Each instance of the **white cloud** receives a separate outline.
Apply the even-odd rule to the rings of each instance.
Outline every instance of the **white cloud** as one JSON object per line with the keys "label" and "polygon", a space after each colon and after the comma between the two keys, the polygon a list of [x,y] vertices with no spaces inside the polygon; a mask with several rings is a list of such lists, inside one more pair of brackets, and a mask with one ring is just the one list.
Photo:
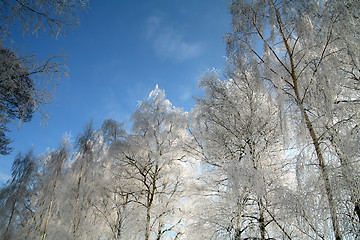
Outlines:
{"label": "white cloud", "polygon": [[198,57],[202,51],[201,42],[193,42],[193,43],[185,41],[183,35],[169,26],[165,26],[162,22],[161,18],[157,16],[151,16],[146,23],[146,27],[145,36],[147,40],[151,42],[154,49],[159,56],[167,58],[171,58],[175,59],[179,61],[183,61],[189,59]]}
{"label": "white cloud", "polygon": [[160,17],[154,16],[152,16],[147,20],[146,25],[146,39],[149,39],[154,36],[155,33],[160,26],[160,21],[161,21]]}

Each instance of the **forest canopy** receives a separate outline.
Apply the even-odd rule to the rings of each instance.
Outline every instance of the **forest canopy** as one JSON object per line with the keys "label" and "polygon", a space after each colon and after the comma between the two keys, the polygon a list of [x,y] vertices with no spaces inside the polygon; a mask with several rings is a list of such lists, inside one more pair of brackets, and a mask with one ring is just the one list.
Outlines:
{"label": "forest canopy", "polygon": [[228,6],[232,19],[232,31],[226,35],[227,65],[223,76],[216,70],[204,73],[198,84],[205,96],[197,97],[195,106],[188,112],[174,105],[166,98],[165,91],[156,86],[146,101],[141,101],[131,116],[132,129],[125,129],[124,124],[114,119],[106,119],[98,130],[89,122],[74,141],[65,137],[56,149],[35,157],[32,152],[18,154],[14,160],[11,179],[0,191],[0,209],[1,235],[6,239],[197,239],[243,240],[248,239],[358,239],[360,232],[360,151],[359,147],[360,55],[360,1],[347,1],[231,0]]}

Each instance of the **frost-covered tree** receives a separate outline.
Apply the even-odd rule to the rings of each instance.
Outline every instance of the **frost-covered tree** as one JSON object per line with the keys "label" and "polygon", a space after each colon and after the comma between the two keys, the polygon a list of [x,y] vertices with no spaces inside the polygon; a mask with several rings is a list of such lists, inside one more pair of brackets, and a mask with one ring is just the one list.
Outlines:
{"label": "frost-covered tree", "polygon": [[[231,59],[237,59],[241,56],[258,63],[261,68],[261,79],[273,88],[272,92],[276,93],[283,113],[283,119],[294,120],[297,125],[299,152],[306,152],[311,159],[308,163],[316,168],[309,169],[313,174],[302,174],[303,180],[310,179],[317,175],[321,183],[317,188],[319,199],[323,193],[328,203],[321,201],[327,212],[318,212],[318,221],[323,221],[323,225],[327,227],[329,218],[332,232],[326,227],[319,235],[329,239],[331,233],[337,239],[342,239],[346,236],[354,237],[359,230],[356,210],[358,205],[358,184],[349,184],[346,179],[346,174],[352,174],[353,178],[358,179],[357,153],[350,147],[353,143],[339,139],[346,139],[349,135],[358,139],[358,121],[359,117],[357,109],[359,98],[359,14],[358,10],[360,6],[358,1],[338,1],[334,0],[324,1],[249,1],[235,0],[230,2],[229,7],[232,17],[233,32],[227,36],[228,46],[228,54]],[[352,156],[350,161],[346,156]]]}
{"label": "frost-covered tree", "polygon": [[61,185],[64,168],[64,164],[68,161],[70,154],[70,147],[66,139],[59,145],[58,150],[49,152],[41,157],[42,165],[41,173],[37,177],[36,184],[33,190],[35,192],[32,198],[32,204],[31,208],[34,213],[32,218],[26,223],[26,230],[22,235],[28,239],[45,239],[48,235],[52,236],[57,230],[58,219],[57,218],[59,209],[62,203],[59,199],[60,192],[59,189]]}
{"label": "frost-covered tree", "polygon": [[139,108],[132,116],[133,124],[132,134],[127,135],[126,142],[112,146],[112,155],[117,158],[117,162],[123,173],[118,175],[126,184],[127,191],[131,194],[132,200],[135,204],[134,211],[136,223],[134,222],[126,227],[128,238],[133,237],[139,238],[147,240],[152,239],[171,239],[178,238],[181,234],[182,219],[179,213],[181,211],[182,183],[182,169],[185,165],[186,155],[183,149],[183,143],[188,138],[187,125],[187,115],[181,109],[173,107],[169,100],[165,99],[165,93],[157,87],[150,93],[149,100],[140,103]]}
{"label": "frost-covered tree", "polygon": [[87,7],[87,0],[69,0],[52,1],[48,0],[44,1],[38,0],[31,1],[19,0],[1,0],[0,6],[2,10],[0,16],[1,22],[0,29],[3,34],[9,35],[11,33],[13,25],[18,24],[24,34],[37,34],[41,31],[48,31],[52,36],[56,37],[60,35],[64,35],[67,31],[66,27],[72,26],[75,27],[79,23],[77,15],[78,11]]}
{"label": "frost-covered tree", "polygon": [[5,143],[1,145],[1,154],[5,155],[9,153],[11,149],[8,145],[10,143],[5,134],[7,132],[6,125],[10,122],[18,120],[20,125],[24,122],[29,122],[32,118],[34,112],[38,111],[45,117],[44,107],[48,104],[51,99],[51,95],[54,88],[57,83],[52,83],[44,79],[42,86],[40,85],[39,78],[56,77],[55,75],[61,74],[63,67],[58,63],[51,60],[44,62],[39,62],[33,57],[23,57],[7,48],[0,46],[0,124],[5,127],[0,128],[0,141]]}
{"label": "frost-covered tree", "polygon": [[[127,239],[122,236],[127,236],[126,229],[136,213],[136,208],[134,209],[132,194],[123,178],[121,178],[121,170],[115,162],[113,162],[108,165],[111,169],[106,167],[104,170],[103,179],[99,183],[99,194],[93,204],[99,219],[102,219],[102,223],[98,222],[96,228],[98,228],[99,223],[103,226],[101,235],[110,239],[118,240]],[[112,159],[111,157],[106,160]]]}
{"label": "frost-covered tree", "polygon": [[8,145],[13,141],[4,134],[9,131],[8,127],[6,126],[9,121],[4,118],[3,117],[1,121],[0,119],[0,153],[1,155],[5,155],[9,154],[12,150],[12,148]]}
{"label": "frost-covered tree", "polygon": [[101,163],[106,154],[104,146],[104,140],[100,131],[96,131],[93,126],[92,121],[86,125],[82,133],[77,136],[76,143],[77,151],[74,156],[74,159],[71,163],[67,173],[67,189],[68,193],[64,202],[66,202],[66,210],[67,212],[65,216],[71,226],[69,227],[70,231],[69,239],[77,239],[81,238],[96,239],[96,234],[99,234],[94,226],[97,224],[97,217],[95,213],[96,210],[93,205],[101,193],[100,191],[102,172]]}
{"label": "frost-covered tree", "polygon": [[16,238],[18,233],[21,229],[31,214],[29,211],[30,206],[29,205],[32,194],[32,182],[37,169],[36,159],[32,151],[30,151],[26,154],[19,153],[15,158],[12,168],[12,177],[4,188],[0,190],[1,211],[0,209],[1,217],[1,234],[4,240]]}
{"label": "frost-covered tree", "polygon": [[[24,54],[17,50],[13,49],[13,43],[9,44],[7,42],[12,42],[11,33],[15,28],[21,28],[24,35],[29,34],[38,34],[39,31],[49,32],[53,38],[65,34],[67,28],[78,24],[77,11],[86,8],[87,1],[76,0],[66,1],[48,1],[1,0],[0,5],[1,10],[0,17],[0,122],[1,126],[5,125],[15,120],[19,120],[19,126],[23,123],[31,120],[33,113],[38,112],[46,119],[47,115],[45,109],[46,105],[50,102],[56,86],[59,82],[60,78],[68,74],[67,68],[62,61],[62,56],[53,56],[44,61],[38,60],[35,55]],[[9,142],[5,135],[6,130],[2,127],[0,130],[0,136],[1,146],[0,153],[4,155],[10,153]]]}
{"label": "frost-covered tree", "polygon": [[22,61],[15,52],[5,48],[0,48],[0,63],[1,71],[0,82],[1,86],[0,90],[1,102],[1,112],[4,117],[9,120],[18,119],[24,122],[31,120],[32,114],[34,110],[34,105],[35,105],[33,97],[36,94],[32,93],[34,87],[34,83],[29,77],[30,74]]}
{"label": "frost-covered tree", "polygon": [[104,149],[105,155],[99,163],[98,171],[99,171],[97,183],[98,192],[93,201],[93,205],[95,209],[99,219],[102,219],[103,230],[102,233],[102,237],[106,237],[110,239],[124,239],[122,235],[126,235],[125,231],[126,224],[134,213],[132,203],[133,199],[128,184],[130,183],[123,178],[124,170],[116,158],[114,158],[112,154],[116,154],[118,150],[118,146],[124,145],[127,134],[123,128],[123,124],[111,119],[105,119],[101,127],[101,130],[105,144]]}
{"label": "frost-covered tree", "polygon": [[104,140],[109,143],[113,143],[126,136],[126,132],[123,128],[124,123],[120,123],[115,120],[111,119],[105,119],[101,127],[102,133],[103,131]]}
{"label": "frost-covered tree", "polygon": [[[271,95],[266,93],[266,86],[258,78],[259,73],[256,65],[244,66],[238,61],[238,65],[231,67],[228,72],[228,80],[219,80],[217,72],[206,73],[199,83],[205,92],[205,97],[199,98],[194,111],[194,133],[199,142],[203,160],[205,163],[203,177],[205,181],[212,181],[214,185],[209,188],[211,193],[208,202],[216,207],[216,211],[203,214],[201,222],[205,221],[205,225],[212,226],[213,233],[225,239],[257,238],[262,239],[288,237],[289,233],[285,225],[290,225],[291,220],[287,217],[286,224],[284,216],[278,216],[274,213],[278,210],[279,198],[275,192],[280,188],[284,188],[283,183],[289,175],[282,169],[284,160],[283,149],[277,106]],[[205,215],[209,213],[207,221]],[[207,174],[213,176],[208,178]]]}

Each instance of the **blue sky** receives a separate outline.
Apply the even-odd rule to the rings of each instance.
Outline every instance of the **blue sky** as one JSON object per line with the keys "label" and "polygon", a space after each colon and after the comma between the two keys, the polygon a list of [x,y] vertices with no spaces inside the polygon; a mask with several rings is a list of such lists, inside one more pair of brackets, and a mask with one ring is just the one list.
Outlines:
{"label": "blue sky", "polygon": [[19,151],[25,152],[32,148],[37,155],[57,147],[64,134],[71,134],[73,140],[87,122],[93,119],[96,127],[100,127],[104,119],[112,118],[130,125],[129,118],[136,109],[138,101],[146,100],[151,90],[158,84],[160,89],[164,89],[169,100],[177,107],[182,107],[188,112],[194,104],[192,97],[200,94],[197,85],[199,79],[203,73],[212,68],[223,69],[225,62],[225,46],[222,35],[230,31],[230,17],[227,11],[226,0],[105,0],[90,0],[90,9],[80,14],[80,26],[74,31],[69,30],[66,36],[59,39],[52,39],[46,34],[40,33],[38,37],[25,37],[13,31],[12,37],[17,47],[30,52],[36,53],[39,58],[43,59],[60,52],[67,54],[66,63],[70,70],[70,77],[61,80],[51,104],[46,108],[50,117],[45,127],[39,115],[35,115],[32,121],[23,125],[18,132],[16,125],[9,136],[14,140],[12,145],[14,149],[13,154],[0,158],[0,182],[4,182],[9,177],[11,165],[14,157]]}

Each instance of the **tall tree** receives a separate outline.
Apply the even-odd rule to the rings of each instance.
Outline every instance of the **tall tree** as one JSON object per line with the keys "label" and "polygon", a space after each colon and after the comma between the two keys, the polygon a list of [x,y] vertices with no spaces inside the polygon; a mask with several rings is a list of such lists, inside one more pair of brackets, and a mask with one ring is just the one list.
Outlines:
{"label": "tall tree", "polygon": [[[62,194],[58,192],[60,187],[65,164],[68,160],[70,155],[70,147],[67,140],[63,140],[56,151],[52,151],[47,154],[42,156],[43,165],[41,170],[43,171],[38,177],[37,184],[33,190],[36,191],[36,195],[34,194],[32,201],[32,208],[34,212],[34,216],[27,223],[28,232],[24,234],[30,238],[40,238],[45,240],[49,233],[50,232],[56,232],[55,225],[56,227],[56,217],[59,209],[62,203],[60,202],[58,196]],[[51,224],[52,229],[49,228]]]}
{"label": "tall tree", "polygon": [[[0,17],[0,124],[3,126],[11,122],[19,121],[19,126],[24,122],[30,121],[34,112],[39,112],[46,120],[47,116],[45,109],[46,105],[49,104],[55,89],[61,77],[68,74],[67,68],[62,61],[62,56],[53,56],[44,61],[38,60],[35,55],[27,55],[11,48],[8,43],[13,41],[11,37],[11,33],[14,28],[20,27],[24,35],[29,34],[33,34],[37,35],[39,31],[48,31],[52,37],[57,37],[65,34],[68,27],[75,26],[78,24],[77,11],[86,8],[87,1],[76,0],[66,1],[47,1],[1,0],[0,5],[1,10]],[[1,149],[0,154],[8,154],[11,149],[9,146],[9,140],[5,134],[8,129],[1,127],[0,132]]]}
{"label": "tall tree", "polygon": [[100,193],[99,182],[101,182],[101,162],[106,156],[104,145],[104,140],[102,136],[102,132],[95,130],[92,121],[85,126],[85,127],[82,133],[79,134],[76,140],[76,146],[78,151],[75,153],[75,157],[72,163],[67,180],[70,187],[69,196],[67,200],[69,203],[69,222],[71,225],[71,239],[88,238],[92,235],[91,233],[95,234],[96,230],[93,226],[96,224],[94,203]]}
{"label": "tall tree", "polygon": [[106,229],[111,231],[104,231],[102,236],[106,236],[109,238],[119,240],[126,236],[125,230],[130,219],[133,214],[133,202],[132,193],[129,188],[130,182],[124,179],[124,170],[121,165],[113,154],[117,155],[118,150],[118,146],[124,145],[126,140],[127,134],[123,128],[123,124],[111,119],[105,119],[101,127],[101,132],[102,132],[105,144],[105,156],[100,164],[99,170],[100,174],[97,183],[99,190],[93,204],[100,219],[102,219]]}
{"label": "tall tree", "polygon": [[140,232],[145,240],[154,239],[160,240],[170,234],[178,237],[181,233],[181,225],[182,219],[177,214],[180,209],[178,205],[182,195],[182,187],[181,168],[187,156],[183,150],[183,144],[188,136],[187,129],[187,115],[181,109],[173,107],[169,100],[165,99],[165,92],[161,90],[157,87],[150,93],[149,100],[141,103],[138,110],[132,115],[133,125],[132,133],[126,139],[126,144],[119,144],[114,147],[115,155],[118,159],[118,163],[124,170],[123,178],[130,184],[128,188],[141,214],[139,220],[144,222],[143,229],[136,228],[133,230]]}
{"label": "tall tree", "polygon": [[256,65],[241,66],[239,62],[238,65],[229,68],[228,75],[228,80],[220,80],[215,72],[204,75],[199,84],[205,91],[205,97],[198,99],[195,109],[194,133],[199,141],[199,147],[203,152],[203,161],[210,166],[203,169],[209,169],[208,174],[218,173],[212,177],[216,186],[211,188],[213,204],[218,207],[218,211],[206,221],[216,225],[215,231],[218,235],[229,236],[233,239],[238,240],[245,237],[263,239],[285,237],[290,237],[282,218],[275,215],[275,202],[272,196],[279,188],[284,188],[281,183],[288,175],[282,170],[282,152],[283,148],[277,108],[275,103],[271,96],[266,93],[266,86],[257,79],[259,73]]}
{"label": "tall tree", "polygon": [[[228,46],[228,54],[232,59],[236,59],[240,56],[246,57],[251,61],[257,61],[262,69],[261,79],[274,87],[273,91],[277,93],[280,104],[284,110],[283,116],[291,112],[291,118],[297,121],[303,132],[307,132],[299,142],[305,147],[310,142],[315,155],[313,162],[318,168],[323,190],[327,199],[328,210],[335,239],[343,239],[344,235],[355,236],[350,232],[344,229],[344,222],[353,221],[339,216],[344,209],[336,206],[342,205],[347,198],[344,194],[340,198],[335,197],[337,180],[336,165],[341,164],[341,159],[332,157],[331,151],[328,147],[329,138],[324,137],[331,133],[328,129],[332,129],[346,121],[356,133],[358,126],[354,122],[358,118],[357,114],[338,115],[336,109],[352,109],[358,102],[359,40],[359,21],[358,10],[360,6],[357,1],[260,1],[256,0],[250,1],[235,0],[230,3],[229,8],[232,15],[233,32],[227,36]],[[351,205],[357,207],[357,198],[353,196]]]}
{"label": "tall tree", "polygon": [[2,189],[0,193],[1,203],[1,220],[3,228],[1,229],[3,238],[5,240],[10,239],[16,236],[16,231],[20,231],[19,226],[21,226],[22,222],[18,222],[26,218],[26,213],[30,207],[29,204],[32,192],[31,185],[35,173],[37,168],[36,159],[32,151],[30,151],[24,155],[20,153],[17,155],[13,163],[12,170],[12,177],[7,186]]}

